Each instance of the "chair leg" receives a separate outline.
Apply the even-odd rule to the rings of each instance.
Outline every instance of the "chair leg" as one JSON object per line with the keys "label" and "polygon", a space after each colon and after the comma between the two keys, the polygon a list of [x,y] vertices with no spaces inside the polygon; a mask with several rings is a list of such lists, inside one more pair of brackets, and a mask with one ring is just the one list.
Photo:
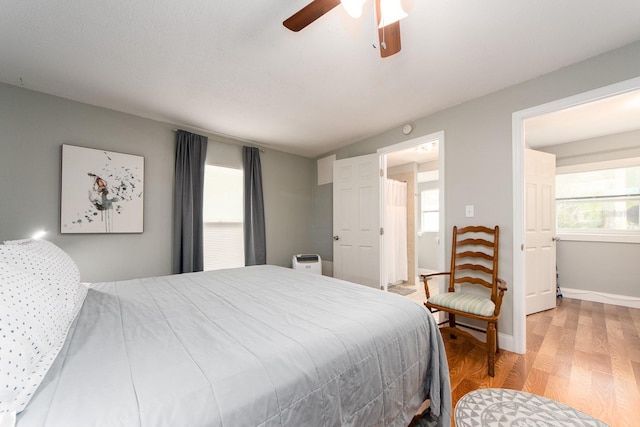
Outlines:
{"label": "chair leg", "polygon": [[496,327],[494,323],[489,323],[487,331],[487,345],[488,367],[488,375],[492,377],[496,376],[495,375],[495,365],[496,343]]}
{"label": "chair leg", "polygon": [[498,326],[496,322],[495,326],[496,334],[496,344],[495,353],[498,353],[500,348],[499,345],[499,335]]}
{"label": "chair leg", "polygon": [[[455,328],[456,326],[456,322],[455,315],[451,313],[449,313],[449,323],[450,327]],[[454,339],[458,338],[455,335],[451,334],[450,333],[450,338]]]}

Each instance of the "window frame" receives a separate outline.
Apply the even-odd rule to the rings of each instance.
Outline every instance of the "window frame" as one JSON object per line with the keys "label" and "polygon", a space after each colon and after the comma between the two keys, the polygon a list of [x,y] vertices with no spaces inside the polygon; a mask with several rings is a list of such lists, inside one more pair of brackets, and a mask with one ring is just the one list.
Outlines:
{"label": "window frame", "polygon": [[[572,231],[567,231],[567,229],[559,229],[557,221],[558,203],[558,199],[556,196],[556,235],[558,240],[584,242],[599,242],[622,243],[640,244],[640,231],[602,230]],[[640,166],[640,157],[627,158],[598,162],[556,167],[556,175],[602,170],[615,169]],[[591,198],[577,197],[573,199],[595,200],[604,199],[607,197],[595,197]],[[569,198],[565,198],[562,200],[569,200]],[[640,197],[640,194],[636,196]]]}
{"label": "window frame", "polygon": [[[211,267],[207,262],[207,254],[206,252],[207,242],[204,235],[207,231],[209,226],[217,226],[233,228],[239,227],[241,231],[240,236],[239,245],[233,249],[238,251],[238,257],[233,265],[228,265],[218,266],[214,268],[205,268],[205,271],[209,271],[221,269],[241,267],[245,265],[244,254],[244,210],[243,206],[244,200],[244,187],[243,183],[244,175],[244,170],[240,167],[217,164],[205,164],[205,177],[206,171],[210,168],[225,169],[233,172],[234,180],[239,179],[238,186],[240,193],[240,205],[238,214],[240,214],[239,219],[235,217],[219,218],[213,219],[209,218],[205,215],[206,205],[206,200],[203,204],[203,240],[205,263],[205,267]],[[207,198],[206,185],[206,177],[205,180],[204,197]]]}
{"label": "window frame", "polygon": [[[430,188],[424,189],[420,191],[420,233],[439,233],[440,225],[440,193],[439,188]],[[423,210],[423,204],[422,202],[423,198],[422,194],[426,192],[435,192],[437,197],[436,198],[438,205],[438,210]],[[426,213],[436,214],[438,225],[435,230],[425,230],[424,227],[424,220],[423,222],[425,212]]]}

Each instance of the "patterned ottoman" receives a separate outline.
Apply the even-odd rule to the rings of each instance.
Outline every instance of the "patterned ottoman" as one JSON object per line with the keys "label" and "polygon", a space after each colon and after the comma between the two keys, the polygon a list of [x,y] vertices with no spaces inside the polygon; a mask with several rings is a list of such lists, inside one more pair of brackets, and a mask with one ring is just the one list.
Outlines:
{"label": "patterned ottoman", "polygon": [[459,400],[454,411],[455,427],[522,427],[526,426],[545,427],[608,427],[608,425],[586,414],[561,403],[533,394],[507,389],[480,389],[468,393]]}

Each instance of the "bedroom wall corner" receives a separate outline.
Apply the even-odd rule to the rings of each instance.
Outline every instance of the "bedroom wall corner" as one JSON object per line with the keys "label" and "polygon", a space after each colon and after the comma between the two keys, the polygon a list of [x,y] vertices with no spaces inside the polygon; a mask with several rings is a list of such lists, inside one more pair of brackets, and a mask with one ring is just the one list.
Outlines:
{"label": "bedroom wall corner", "polygon": [[[318,253],[324,262],[333,262],[333,183],[319,185],[315,181],[311,183],[312,204],[311,225],[312,253]],[[333,275],[333,270],[331,266],[331,274],[326,275]],[[314,160],[314,168],[317,166]]]}
{"label": "bedroom wall corner", "polygon": [[[175,137],[170,125],[5,84],[0,84],[0,128],[4,131],[0,135],[0,168],[3,178],[0,182],[0,240],[28,238],[38,229],[46,230],[46,238],[65,250],[78,265],[83,281],[95,281],[118,280],[136,277],[169,274],[171,270],[171,242],[174,156]],[[67,144],[143,156],[145,169],[144,214],[144,232],[140,234],[60,234],[61,144]]]}
{"label": "bedroom wall corner", "polygon": [[265,218],[267,253],[267,263],[284,267],[291,267],[293,255],[301,253],[312,253],[311,233],[312,199],[310,190],[315,177],[315,171],[312,159],[273,150],[265,149],[261,156],[265,210]]}
{"label": "bedroom wall corner", "polygon": [[[175,140],[174,125],[73,101],[15,86],[0,83],[0,174],[0,241],[31,237],[37,229],[47,230],[46,238],[65,250],[79,266],[83,282],[122,280],[140,277],[167,275],[171,273]],[[143,156],[145,165],[144,232],[140,234],[60,234],[60,184],[62,143]],[[311,188],[315,171],[311,159],[267,149],[262,155],[266,218],[268,263],[290,267],[292,254],[310,250]],[[209,138],[208,163],[241,168],[241,142],[205,133]]]}

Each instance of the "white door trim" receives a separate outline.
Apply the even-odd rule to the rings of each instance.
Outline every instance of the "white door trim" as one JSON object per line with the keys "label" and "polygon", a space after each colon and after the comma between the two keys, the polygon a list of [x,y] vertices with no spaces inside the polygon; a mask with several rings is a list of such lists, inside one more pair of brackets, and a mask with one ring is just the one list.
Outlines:
{"label": "white door trim", "polygon": [[[438,181],[439,189],[439,206],[440,242],[438,250],[438,265],[440,270],[444,272],[445,266],[445,262],[446,242],[445,238],[447,228],[445,222],[446,217],[445,214],[445,131],[439,131],[434,133],[417,137],[406,141],[378,149],[377,153],[382,157],[390,153],[407,149],[432,141],[438,141],[439,145],[438,156],[439,177]],[[381,192],[381,206],[384,206],[385,196],[384,191]],[[418,266],[418,255],[416,250],[415,266]],[[381,162],[384,166],[386,174],[386,163]],[[381,251],[381,256],[384,256],[383,251]],[[381,265],[385,265],[384,264],[381,258]],[[413,239],[417,239],[416,235]]]}
{"label": "white door trim", "polygon": [[526,350],[525,279],[524,260],[524,252],[520,249],[524,243],[524,151],[525,146],[524,131],[524,123],[526,119],[604,98],[634,90],[640,89],[640,77],[635,78],[565,98],[516,112],[512,116],[512,142],[513,216],[513,283],[510,287],[513,291],[513,318],[514,352],[524,354]]}

